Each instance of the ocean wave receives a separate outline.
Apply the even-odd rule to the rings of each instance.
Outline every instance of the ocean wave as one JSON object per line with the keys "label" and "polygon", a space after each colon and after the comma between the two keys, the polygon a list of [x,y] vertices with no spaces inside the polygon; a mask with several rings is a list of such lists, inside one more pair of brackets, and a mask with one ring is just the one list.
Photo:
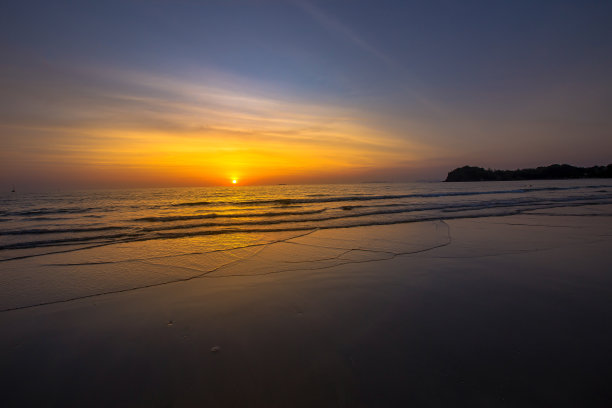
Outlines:
{"label": "ocean wave", "polygon": [[158,222],[169,222],[191,220],[217,218],[232,218],[255,217],[272,217],[292,215],[297,215],[318,214],[327,210],[325,209],[319,209],[317,210],[301,211],[289,212],[291,211],[255,213],[213,213],[194,215],[157,216],[138,218],[133,221]]}
{"label": "ocean wave", "polygon": [[171,206],[179,207],[184,206],[203,206],[208,205],[213,203],[209,201],[198,201],[196,202],[187,202],[171,204]]}
{"label": "ocean wave", "polygon": [[34,217],[30,218],[25,218],[22,220],[30,222],[41,221],[63,221],[75,219],[72,217]]}
{"label": "ocean wave", "polygon": [[98,209],[94,208],[90,208],[75,207],[71,208],[38,208],[36,209],[17,211],[5,213],[8,215],[27,216],[49,215],[58,214],[78,214],[83,213],[90,212]]}
{"label": "ocean wave", "polygon": [[91,243],[91,241],[104,242],[121,242],[125,239],[136,240],[136,238],[143,238],[143,234],[134,234],[119,234],[95,236],[73,237],[61,238],[49,240],[42,240],[19,242],[1,245],[0,246],[0,250],[22,249],[43,247],[67,245],[71,245],[85,243]]}
{"label": "ocean wave", "polygon": [[[66,223],[55,227],[47,227],[4,230],[0,230],[0,235],[16,236],[0,246],[0,250],[15,250],[29,248],[98,243],[113,243],[139,241],[164,238],[177,238],[198,235],[213,235],[233,233],[296,231],[315,228],[337,228],[410,222],[428,219],[449,219],[513,214],[534,209],[543,209],[564,206],[574,206],[612,203],[612,194],[608,192],[595,194],[572,194],[562,197],[508,196],[497,198],[458,200],[451,203],[438,202],[386,203],[381,202],[376,205],[340,205],[334,208],[320,208],[304,211],[276,211],[254,212],[246,207],[243,212],[225,212],[221,210],[213,214],[173,215],[146,217],[136,219],[150,224],[135,224],[133,219],[125,219],[123,225],[113,220],[113,225],[97,225],[73,227]],[[47,240],[28,237],[45,234],[60,234]],[[190,220],[210,220],[207,222],[179,223]],[[115,231],[106,235],[96,232]],[[363,196],[359,198],[369,199],[373,196]],[[463,193],[454,195],[476,195]],[[573,188],[554,188],[569,190]],[[411,197],[423,195],[410,194]]]}
{"label": "ocean wave", "polygon": [[592,186],[551,187],[530,187],[514,189],[487,191],[453,191],[430,193],[395,194],[389,195],[364,195],[330,196],[307,198],[284,198],[262,199],[239,201],[217,201],[219,202],[207,201],[189,202],[173,204],[173,206],[194,206],[225,205],[248,206],[273,204],[280,205],[305,204],[362,201],[385,200],[411,198],[432,198],[449,197],[472,196],[503,194],[513,194],[537,192],[550,191],[561,191],[583,189],[590,189],[608,187],[604,185],[596,185]]}
{"label": "ocean wave", "polygon": [[0,231],[0,235],[27,235],[50,234],[72,233],[91,232],[102,231],[117,230],[124,229],[124,227],[114,226],[107,226],[105,227],[95,227],[73,228],[60,228],[52,229],[42,228],[34,229],[14,230]]}

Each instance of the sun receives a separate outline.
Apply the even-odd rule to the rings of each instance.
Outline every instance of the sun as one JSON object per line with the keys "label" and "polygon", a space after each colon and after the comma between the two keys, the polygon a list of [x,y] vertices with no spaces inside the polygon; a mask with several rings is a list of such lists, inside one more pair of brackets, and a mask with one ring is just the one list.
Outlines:
{"label": "sun", "polygon": [[237,179],[233,178],[235,179],[232,179],[232,184],[237,184]]}

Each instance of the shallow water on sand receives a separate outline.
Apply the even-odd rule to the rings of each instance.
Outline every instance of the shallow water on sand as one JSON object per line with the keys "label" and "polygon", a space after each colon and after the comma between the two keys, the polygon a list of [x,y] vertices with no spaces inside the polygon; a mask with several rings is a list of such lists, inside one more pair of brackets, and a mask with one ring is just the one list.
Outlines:
{"label": "shallow water on sand", "polygon": [[[606,406],[612,396],[609,388],[612,332],[609,322],[612,318],[611,233],[612,205],[587,205],[530,210],[514,216],[426,221],[412,223],[235,236],[222,250],[214,240],[230,238],[235,234],[130,242],[3,262],[3,273],[0,351],[4,406],[252,406],[256,407],[505,406]],[[36,300],[46,305],[37,307],[30,303]]]}
{"label": "shallow water on sand", "polygon": [[[8,194],[0,198],[0,310],[8,310],[148,287],[203,277],[213,277],[224,273],[231,266],[263,253],[270,254],[272,245],[282,255],[279,259],[269,257],[250,270],[250,274],[276,273],[296,269],[328,268],[335,265],[384,259],[406,253],[422,251],[446,245],[451,241],[446,220],[551,212],[560,207],[581,209],[587,206],[596,214],[598,205],[612,203],[612,180],[566,180],[530,182],[373,184],[306,186],[274,186],[215,188],[126,190],[39,194]],[[328,235],[328,242],[305,245],[305,240],[324,239],[316,231],[334,230],[392,224],[413,223],[409,236],[393,237],[377,236],[369,228],[366,241],[344,243],[338,236]]]}
{"label": "shallow water on sand", "polygon": [[[6,193],[0,197],[0,259],[4,259],[89,246],[213,235],[240,234],[240,245],[249,240],[245,235],[284,231],[303,231],[332,228],[512,214],[535,209],[612,202],[612,180],[570,180],[515,182],[377,184],[237,187],[93,191],[39,194]],[[220,249],[230,247],[234,237],[215,240]]]}

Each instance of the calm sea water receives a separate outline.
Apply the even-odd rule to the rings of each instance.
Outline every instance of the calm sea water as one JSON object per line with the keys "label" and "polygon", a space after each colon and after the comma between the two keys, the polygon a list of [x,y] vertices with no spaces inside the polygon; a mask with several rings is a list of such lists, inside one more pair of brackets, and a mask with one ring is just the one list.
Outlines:
{"label": "calm sea water", "polygon": [[[589,206],[589,213],[597,213],[598,204],[612,204],[612,180],[576,180],[568,181],[465,183],[368,184],[173,189],[158,189],[62,192],[42,194],[4,193],[0,198],[0,312],[40,306],[188,281],[197,278],[216,279],[303,270],[321,270],[342,264],[385,259],[402,254],[418,253],[448,245],[452,242],[447,219],[500,216],[559,207]],[[352,235],[350,227],[411,223],[411,228],[363,229]]]}
{"label": "calm sea water", "polygon": [[367,184],[334,185],[276,186],[120,190],[63,192],[40,194],[5,193],[0,198],[0,260],[120,243],[216,235],[218,246],[223,247],[232,240],[231,234],[253,234],[413,222],[428,220],[504,215],[544,208],[612,203],[612,180],[561,180],[555,181],[455,183]]}

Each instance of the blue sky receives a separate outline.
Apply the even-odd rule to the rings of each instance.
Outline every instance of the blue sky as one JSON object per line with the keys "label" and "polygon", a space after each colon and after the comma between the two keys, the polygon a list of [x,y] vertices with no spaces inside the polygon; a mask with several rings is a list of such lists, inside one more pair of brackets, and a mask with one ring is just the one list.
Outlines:
{"label": "blue sky", "polygon": [[[170,163],[160,149],[187,126],[202,155],[216,154],[201,147],[210,137],[212,146],[228,134],[196,131],[206,127],[243,132],[228,143],[241,151],[242,170],[267,174],[252,182],[287,180],[294,182],[359,181],[366,179],[436,180],[455,167],[468,164],[499,168],[516,168],[563,162],[579,165],[608,164],[612,150],[612,2],[514,1],[448,2],[370,1],[136,1],[34,1],[4,2],[0,20],[2,62],[0,136],[5,143],[2,183],[17,179],[34,185],[41,172],[72,164],[71,170],[96,162],[94,181],[113,186],[114,173],[129,169],[129,154],[114,163],[87,159],[105,153],[104,128],[115,144],[134,142],[134,132],[160,132],[158,150],[134,170],[133,186],[145,179],[155,160]],[[345,161],[327,161],[330,170],[307,177],[279,162],[275,169],[244,165],[245,143],[247,132],[249,144],[259,139],[266,147],[257,153],[260,160],[300,150],[308,138],[309,153],[329,150],[329,156],[345,155]],[[271,138],[298,132],[301,139],[270,143]],[[68,169],[44,172],[65,181]],[[248,114],[250,122],[236,123],[233,118]],[[190,149],[183,138],[175,142]],[[163,183],[174,184],[170,175]],[[75,186],[88,182],[74,179]]]}

